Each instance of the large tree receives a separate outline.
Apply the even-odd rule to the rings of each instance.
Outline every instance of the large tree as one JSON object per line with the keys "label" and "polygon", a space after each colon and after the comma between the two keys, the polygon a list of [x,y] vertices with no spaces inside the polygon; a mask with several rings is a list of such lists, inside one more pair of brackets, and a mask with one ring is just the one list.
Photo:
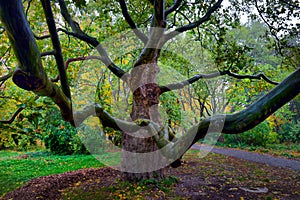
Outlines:
{"label": "large tree", "polygon": [[[27,13],[34,9],[30,4],[38,2],[27,0],[23,4],[21,0],[0,0],[0,18],[3,26],[1,31],[6,32],[18,63],[18,67],[11,73],[0,77],[2,83],[11,77],[13,82],[19,87],[25,90],[31,91],[40,96],[46,96],[52,99],[59,108],[63,119],[75,126],[79,125],[87,118],[92,115],[97,115],[103,127],[108,127],[122,132],[122,163],[120,168],[123,172],[124,178],[130,180],[163,177],[163,170],[167,165],[176,166],[180,165],[180,157],[195,143],[211,132],[221,132],[227,134],[237,134],[251,129],[264,120],[278,109],[298,95],[300,90],[300,79],[299,56],[293,52],[299,49],[299,41],[293,41],[299,34],[299,27],[295,27],[295,20],[299,20],[299,4],[298,0],[288,1],[279,0],[271,1],[246,1],[230,0],[230,6],[222,0],[188,1],[183,0],[119,1],[89,1],[40,0],[45,18],[32,17]],[[179,137],[173,136],[165,137],[169,129],[166,129],[159,110],[160,96],[172,91],[182,89],[202,79],[209,79],[226,75],[238,79],[260,79],[277,86],[242,111],[231,114],[219,114],[203,119],[188,130]],[[99,104],[87,104],[82,110],[75,110],[72,104],[71,94],[66,67],[71,62],[86,59],[96,59],[101,61],[113,74],[127,85],[133,95],[129,121],[118,119],[110,114]],[[229,45],[224,39],[225,31],[238,25],[239,13],[243,11],[248,11],[248,15],[254,16],[253,12],[267,24],[270,33],[275,39],[274,44],[278,53],[289,55],[295,70],[280,83],[270,80],[264,73],[252,74],[238,74],[239,70],[245,69],[246,61],[244,55],[245,48],[239,48],[237,44]],[[191,33],[195,40],[204,40],[211,41],[206,46],[215,52],[215,64],[219,67],[217,72],[202,74],[196,74],[181,82],[159,85],[157,78],[160,72],[159,62],[162,54],[162,49],[176,37],[184,33]],[[106,36],[124,30],[124,21],[133,32],[137,39],[143,44],[138,56],[132,63],[132,69],[128,71],[117,65],[101,43]],[[98,56],[84,57],[80,54],[65,62],[67,50],[62,48],[60,37],[65,37],[69,40],[78,40],[97,50]],[[45,62],[41,59],[46,56],[53,56],[56,62],[58,77],[51,80],[46,72]],[[46,21],[49,35],[39,36],[33,31],[39,30],[32,25],[38,20]],[[38,46],[37,40],[51,40],[53,49],[42,53]],[[88,29],[91,23],[97,23],[97,30]],[[105,17],[92,19],[92,15],[97,16],[102,15]],[[35,15],[40,15],[37,5]],[[15,114],[12,119],[22,110],[22,107]],[[170,60],[175,59],[171,53]],[[187,69],[193,67],[186,64]],[[99,7],[89,7],[89,4]],[[115,27],[107,31],[110,26]],[[66,25],[62,26],[62,20]]]}

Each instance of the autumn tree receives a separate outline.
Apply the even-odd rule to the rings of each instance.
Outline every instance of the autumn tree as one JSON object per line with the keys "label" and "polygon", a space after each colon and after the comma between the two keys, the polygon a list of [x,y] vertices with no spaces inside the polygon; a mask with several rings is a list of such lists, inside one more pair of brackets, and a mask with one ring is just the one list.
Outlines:
{"label": "autumn tree", "polygon": [[[11,77],[16,85],[25,90],[34,92],[37,96],[48,96],[59,108],[63,119],[78,127],[85,119],[92,115],[97,115],[103,127],[108,127],[122,132],[122,162],[120,168],[125,179],[131,180],[163,177],[164,168],[170,165],[176,168],[180,163],[180,157],[195,143],[211,132],[221,132],[225,134],[237,134],[251,129],[299,94],[300,84],[299,56],[290,49],[299,49],[299,41],[292,42],[299,34],[299,23],[296,27],[295,20],[299,20],[299,4],[298,0],[288,1],[281,0],[267,1],[243,1],[231,0],[228,8],[228,1],[222,0],[188,1],[182,0],[120,1],[92,1],[78,0],[70,1],[58,0],[54,1],[44,0],[40,2],[15,0],[6,1],[0,0],[0,17],[2,24],[1,32],[7,35],[15,56],[19,65],[10,73],[0,76],[1,84]],[[243,110],[232,114],[217,114],[203,119],[188,130],[180,137],[170,136],[159,113],[160,96],[175,90],[182,89],[202,79],[211,79],[221,76],[232,77],[236,79],[245,79],[265,81],[273,85],[273,89]],[[129,88],[132,94],[130,121],[118,119],[109,113],[99,104],[92,103],[79,110],[73,109],[71,92],[66,67],[72,62],[87,59],[95,59],[102,63]],[[253,18],[260,18],[267,26],[269,30],[267,36],[275,38],[274,46],[277,52],[289,59],[288,63],[295,71],[279,83],[272,80],[263,73],[251,74],[250,62],[244,53],[250,49],[237,43],[228,43],[224,37],[227,30],[239,25],[239,17],[241,12],[245,12]],[[193,35],[194,41],[206,41],[206,48],[214,52],[214,62],[218,71],[205,74],[201,73],[190,75],[187,80],[180,82],[171,82],[165,85],[160,85],[157,80],[160,70],[159,62],[163,53],[162,49],[176,37],[185,33]],[[102,44],[103,39],[126,29],[130,28],[143,47],[132,62],[130,71],[114,62]],[[82,47],[82,42],[86,44],[85,48],[94,48],[98,51],[98,56],[89,56],[74,52],[73,57],[66,58],[67,50],[62,44],[63,40],[72,40],[80,41],[78,48]],[[36,21],[46,22],[47,35],[38,36],[34,31],[45,27],[32,27]],[[39,40],[51,41],[52,50],[42,52],[38,45]],[[47,72],[56,66],[58,74],[56,78],[50,79]],[[29,13],[35,9],[35,15],[41,15],[41,4],[44,17],[31,19]],[[18,109],[9,122],[13,121],[22,109]],[[96,28],[92,30],[89,24],[97,24]],[[186,68],[192,68],[187,62]],[[243,70],[248,73],[238,74]],[[169,55],[171,60],[176,58]],[[54,64],[49,57],[55,60]]]}

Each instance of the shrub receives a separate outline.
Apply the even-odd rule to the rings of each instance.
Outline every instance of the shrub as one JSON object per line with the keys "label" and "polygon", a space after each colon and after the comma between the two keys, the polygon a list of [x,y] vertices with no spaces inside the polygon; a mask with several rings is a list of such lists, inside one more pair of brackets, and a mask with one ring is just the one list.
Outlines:
{"label": "shrub", "polygon": [[0,123],[0,150],[8,149],[13,150],[27,150],[31,148],[34,148],[36,144],[36,140],[40,138],[38,134],[34,132],[34,130],[30,128],[26,128],[17,126],[15,125],[16,123],[12,124],[14,125],[1,125]]}
{"label": "shrub", "polygon": [[77,134],[76,128],[72,127],[71,125],[66,122],[61,121],[60,126],[57,127],[52,124],[48,125],[47,128],[47,133],[44,138],[46,148],[50,150],[52,154],[61,155],[82,154],[88,154],[88,152],[85,147],[82,143],[80,138]]}
{"label": "shrub", "polygon": [[224,144],[226,144],[230,146],[257,146],[266,147],[268,144],[277,143],[279,142],[279,137],[277,133],[275,132],[271,132],[271,130],[267,122],[265,121],[260,124],[254,128],[250,130],[240,134],[234,135],[224,135]]}
{"label": "shrub", "polygon": [[283,142],[287,142],[300,143],[300,120],[296,121],[293,121],[289,123],[286,123],[280,126],[278,133],[281,137],[281,141]]}

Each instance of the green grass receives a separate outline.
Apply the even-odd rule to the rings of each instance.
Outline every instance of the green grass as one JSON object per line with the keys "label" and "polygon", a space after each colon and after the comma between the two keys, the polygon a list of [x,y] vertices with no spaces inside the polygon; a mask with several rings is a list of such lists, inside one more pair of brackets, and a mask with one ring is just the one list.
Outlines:
{"label": "green grass", "polygon": [[24,154],[23,152],[13,151],[0,151],[0,161],[10,159],[14,156],[18,156]]}
{"label": "green grass", "polygon": [[9,151],[0,151],[0,197],[4,194],[17,188],[25,184],[29,180],[37,177],[44,176],[52,174],[57,174],[69,171],[73,171],[78,169],[96,167],[102,167],[103,165],[91,155],[84,155],[62,156],[56,156],[50,155],[46,152],[36,152],[24,153]]}

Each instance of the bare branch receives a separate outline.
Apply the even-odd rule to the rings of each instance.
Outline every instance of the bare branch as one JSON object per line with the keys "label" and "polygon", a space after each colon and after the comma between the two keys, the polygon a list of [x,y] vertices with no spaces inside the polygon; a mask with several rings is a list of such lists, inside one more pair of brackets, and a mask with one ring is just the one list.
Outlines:
{"label": "bare branch", "polygon": [[[67,31],[63,29],[58,29],[69,35],[73,36],[91,45],[97,49],[102,58],[102,62],[110,69],[109,65],[110,66],[115,66],[111,69],[117,69],[113,71],[112,71],[116,76],[120,78],[124,76],[127,73],[113,63],[109,57],[106,51],[102,46],[97,39],[88,35],[82,31],[78,23],[74,21],[73,20],[70,15],[67,8],[65,3],[64,0],[58,0],[61,10],[61,14],[62,14],[64,18],[70,26],[72,30],[72,32]],[[118,73],[115,72],[117,71]]]}
{"label": "bare branch", "polygon": [[49,35],[39,36],[35,34],[34,35],[35,39],[39,40],[48,39],[46,38],[51,38],[51,36]]}
{"label": "bare branch", "polygon": [[4,82],[12,76],[12,73],[9,73],[5,75],[0,77],[0,82]]}
{"label": "bare branch", "polygon": [[[121,79],[125,82],[128,83],[129,83],[130,80],[128,79],[130,78],[128,73],[125,73],[125,75],[123,70],[120,71],[120,67],[119,69],[114,63],[111,63],[111,64],[107,66],[107,68]],[[87,57],[82,57],[72,58],[67,60],[65,65],[65,69],[68,69],[70,63],[72,62],[88,60],[92,60],[94,59],[98,60],[103,61],[103,58],[100,56],[85,56]],[[59,76],[58,76],[55,78],[50,80],[53,82],[58,82],[59,78]]]}
{"label": "bare branch", "polygon": [[70,89],[68,84],[68,80],[64,64],[64,60],[62,54],[62,52],[59,39],[57,32],[53,14],[50,2],[50,0],[41,0],[45,15],[51,37],[52,43],[54,50],[55,54],[54,54],[59,74],[60,78],[61,86],[64,93],[70,100],[71,98],[71,94]]}
{"label": "bare branch", "polygon": [[173,31],[165,35],[164,39],[165,41],[166,42],[181,33],[195,28],[208,21],[213,13],[220,7],[223,1],[224,0],[218,0],[213,6],[209,8],[205,15],[200,19],[194,22],[184,26],[180,27],[179,27]]}
{"label": "bare branch", "polygon": [[265,74],[261,73],[253,75],[241,75],[233,73],[228,70],[229,71],[225,71],[224,74],[228,74],[226,75],[239,79],[255,79],[260,80],[262,79],[269,83],[274,85],[278,85],[278,82],[273,81],[268,78]]}
{"label": "bare branch", "polygon": [[24,105],[23,105],[17,109],[10,119],[6,120],[1,120],[0,123],[6,124],[10,124],[13,123],[13,122],[20,112],[24,110],[26,106]]}
{"label": "bare branch", "polygon": [[175,0],[174,4],[172,6],[165,10],[165,15],[166,17],[171,13],[175,11],[180,5],[182,2],[182,0]]}
{"label": "bare branch", "polygon": [[[6,120],[0,120],[0,123],[6,124],[10,124],[13,123],[13,122],[20,112],[22,112],[26,107],[26,105],[24,104],[22,104],[21,107],[18,108],[15,112],[10,119]],[[35,102],[39,97],[37,94],[34,99]]]}
{"label": "bare branch", "polygon": [[30,6],[32,2],[32,0],[29,0],[28,3],[25,13],[27,17],[28,15],[28,11],[29,13]]}
{"label": "bare branch", "polygon": [[75,125],[78,126],[86,119],[90,116],[97,116],[100,120],[102,125],[105,127],[113,128],[115,130],[125,131],[129,133],[135,132],[139,130],[140,126],[133,122],[129,122],[112,117],[109,113],[104,110],[101,105],[97,104],[93,105],[89,105],[79,111],[75,111],[74,113],[74,117]]}
{"label": "bare branch", "polygon": [[41,57],[50,56],[54,56],[55,55],[55,51],[45,51],[47,52],[42,52],[41,55]]}
{"label": "bare branch", "polygon": [[125,0],[119,0],[119,3],[122,10],[122,13],[125,19],[129,25],[130,27],[139,39],[145,44],[147,43],[148,39],[148,37],[138,29],[135,23],[128,12],[128,10]]}
{"label": "bare branch", "polygon": [[160,94],[164,94],[163,93],[175,90],[182,89],[186,86],[195,82],[201,79],[209,79],[214,78],[220,76],[226,75],[239,79],[255,79],[260,80],[262,79],[267,82],[274,85],[277,85],[278,83],[268,78],[265,74],[261,73],[254,75],[242,75],[233,73],[228,70],[227,71],[213,72],[215,73],[205,74],[198,74],[187,80],[177,83],[171,84],[164,86],[160,86]]}
{"label": "bare branch", "polygon": [[218,72],[213,72],[215,73],[207,74],[198,74],[189,79],[188,80],[173,84],[170,84],[165,86],[161,86],[160,89],[160,94],[162,94],[169,91],[181,89],[188,85],[193,83],[201,79],[209,79],[217,77],[223,75],[222,73]]}
{"label": "bare branch", "polygon": [[10,54],[11,46],[10,46],[4,51],[5,52],[1,55],[0,60],[3,61],[3,57],[8,53]]}
{"label": "bare branch", "polygon": [[12,77],[12,72],[9,73],[1,77],[0,78],[0,90],[2,86],[5,82],[6,81],[11,77]]}
{"label": "bare branch", "polygon": [[256,0],[255,1],[255,6],[257,10],[260,17],[268,27],[270,31],[270,32],[275,39],[276,39],[276,43],[275,44],[277,45],[275,45],[278,50],[279,53],[282,54],[282,49],[280,45],[280,40],[276,34],[277,33],[275,33],[271,30],[276,30],[274,31],[279,32],[279,30],[278,30],[268,22],[266,18],[263,16],[262,12],[259,7],[258,5],[258,1]]}

